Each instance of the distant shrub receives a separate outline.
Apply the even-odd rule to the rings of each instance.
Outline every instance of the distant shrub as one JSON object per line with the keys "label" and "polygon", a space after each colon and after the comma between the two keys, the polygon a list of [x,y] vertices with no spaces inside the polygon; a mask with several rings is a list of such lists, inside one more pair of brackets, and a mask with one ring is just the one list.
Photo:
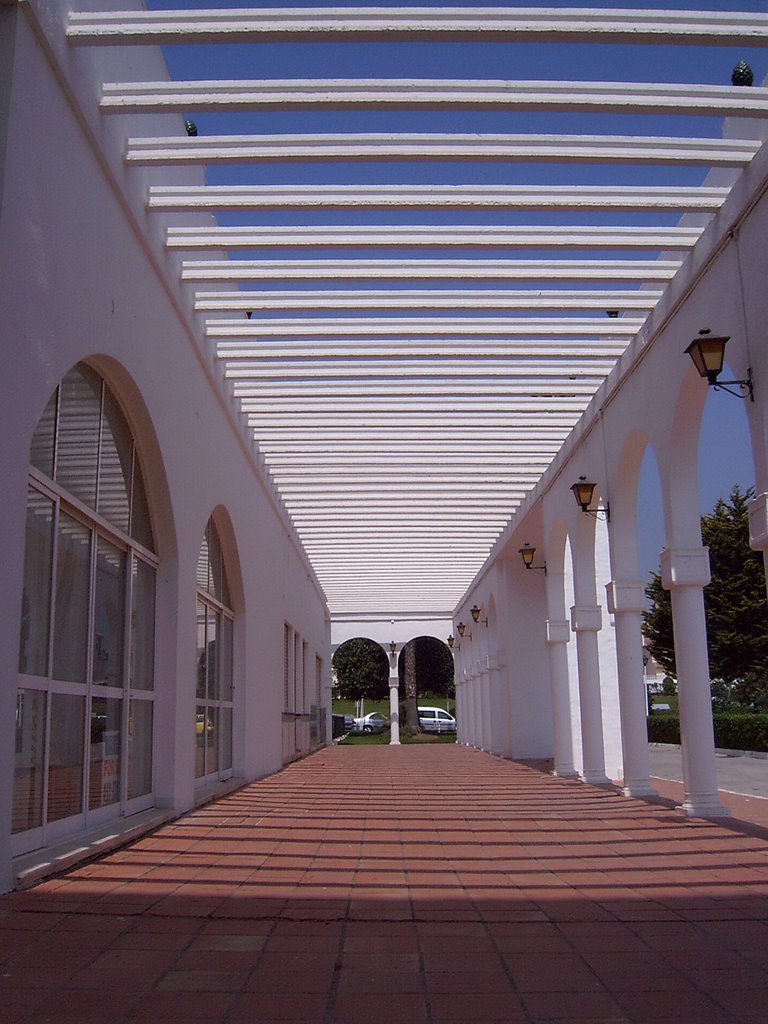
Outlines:
{"label": "distant shrub", "polygon": [[714,716],[716,746],[726,749],[762,751],[768,751],[768,714],[762,713],[745,714],[741,713],[722,713]]}
{"label": "distant shrub", "polygon": [[[728,750],[768,751],[768,714],[748,714],[718,713],[713,716],[716,747]],[[679,716],[674,714],[652,715],[647,719],[649,742],[680,744],[680,727]]]}
{"label": "distant shrub", "polygon": [[680,744],[680,729],[679,716],[675,714],[665,714],[661,715],[652,715],[647,718],[648,732],[648,738],[650,742]]}

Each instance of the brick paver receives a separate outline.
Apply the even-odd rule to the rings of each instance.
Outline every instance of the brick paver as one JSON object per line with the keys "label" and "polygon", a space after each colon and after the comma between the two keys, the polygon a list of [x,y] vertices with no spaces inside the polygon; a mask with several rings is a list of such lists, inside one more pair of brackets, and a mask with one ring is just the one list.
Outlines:
{"label": "brick paver", "polygon": [[106,857],[28,890],[0,898],[0,1024],[169,1022],[342,1024],[484,1022],[624,1024],[768,1022],[768,831],[756,825],[681,819],[667,806],[624,798],[615,791],[550,777],[535,766],[516,764],[459,746],[333,747],[217,801]]}

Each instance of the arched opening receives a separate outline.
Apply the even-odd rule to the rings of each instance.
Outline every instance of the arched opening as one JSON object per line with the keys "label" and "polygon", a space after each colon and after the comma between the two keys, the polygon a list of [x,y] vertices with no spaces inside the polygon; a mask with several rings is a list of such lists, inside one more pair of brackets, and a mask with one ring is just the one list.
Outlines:
{"label": "arched opening", "polygon": [[421,636],[410,639],[404,646],[398,660],[398,675],[401,693],[404,697],[406,713],[404,717],[406,728],[412,731],[443,732],[455,732],[455,677],[453,656],[447,644],[433,636]]}
{"label": "arched opening", "polygon": [[367,724],[361,720],[374,713],[390,719],[387,702],[389,689],[389,660],[381,645],[369,638],[357,637],[343,642],[334,653],[332,661],[333,683],[333,714],[344,716],[346,732],[355,728],[355,721],[362,722],[361,729]]}
{"label": "arched opening", "polygon": [[81,362],[65,375],[45,408],[31,441],[16,717],[13,823],[15,853],[25,852],[101,822],[151,806],[153,786],[154,655],[157,558],[139,454],[130,427],[114,392],[93,368]]}
{"label": "arched opening", "polygon": [[222,780],[231,776],[233,769],[233,646],[234,615],[227,571],[219,532],[212,516],[206,527],[197,562],[197,593],[196,598],[197,654],[195,740],[195,778],[197,782]]}
{"label": "arched opening", "polygon": [[[735,486],[743,493],[755,487],[755,475],[752,448],[745,403],[712,388],[708,388],[700,425],[698,453],[699,507],[702,515],[708,514],[720,499],[728,500]],[[722,375],[724,379],[733,378],[737,375],[726,363]]]}

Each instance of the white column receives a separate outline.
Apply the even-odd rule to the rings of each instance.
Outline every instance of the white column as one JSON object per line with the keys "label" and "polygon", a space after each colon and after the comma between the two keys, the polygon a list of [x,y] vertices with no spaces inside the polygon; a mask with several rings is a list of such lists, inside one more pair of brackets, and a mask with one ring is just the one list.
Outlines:
{"label": "white column", "polygon": [[389,679],[390,723],[390,745],[400,745],[399,698],[399,679],[397,667],[397,654],[390,652],[389,657],[390,674]]}
{"label": "white column", "polygon": [[397,680],[393,684],[390,678],[389,696],[390,700],[390,745],[400,745],[399,714],[399,686]]}
{"label": "white column", "polygon": [[490,672],[487,657],[483,656],[480,663],[480,686],[482,697],[482,741],[481,746],[484,751],[492,751],[492,722],[493,716]]}
{"label": "white column", "polygon": [[469,683],[469,688],[471,711],[471,723],[470,744],[474,747],[481,748],[481,730],[482,714],[481,695],[478,677],[475,664],[470,670]]}
{"label": "white column", "polygon": [[466,668],[463,669],[462,693],[462,716],[463,720],[462,739],[463,745],[472,746],[472,718],[471,695],[470,682],[466,673]]}
{"label": "white column", "polygon": [[571,726],[567,646],[570,636],[569,622],[563,620],[546,620],[546,638],[548,646],[552,716],[554,765],[553,774],[560,777],[576,777],[578,774],[574,766]]}
{"label": "white column", "polygon": [[720,802],[718,793],[703,587],[710,582],[708,549],[704,547],[664,549],[661,559],[662,585],[670,591],[678,684],[684,784],[684,801],[680,810],[687,815],[706,817],[728,815],[728,811]]}
{"label": "white column", "polygon": [[583,759],[582,778],[585,783],[598,785],[611,783],[605,773],[605,763],[597,634],[602,624],[601,608],[596,605],[572,606],[571,613],[571,627],[576,634],[577,646],[578,677],[581,717],[582,753]]}
{"label": "white column", "polygon": [[643,797],[657,794],[650,782],[650,767],[647,735],[645,683],[642,660],[642,610],[644,606],[644,583],[635,581],[611,581],[606,587],[608,610],[614,616],[616,637],[619,702],[623,757],[623,791],[626,796]]}
{"label": "white column", "polygon": [[495,659],[489,657],[489,683],[491,718],[490,724],[491,752],[499,756],[504,756],[506,749],[506,723],[508,711],[506,704],[502,673]]}
{"label": "white column", "polygon": [[760,493],[754,497],[748,506],[750,543],[752,548],[763,552],[764,566],[767,588],[768,586],[768,493]]}
{"label": "white column", "polygon": [[464,723],[463,700],[463,688],[458,677],[457,671],[454,678],[455,696],[455,715],[457,722],[457,736],[456,734],[457,743],[461,744],[464,740]]}

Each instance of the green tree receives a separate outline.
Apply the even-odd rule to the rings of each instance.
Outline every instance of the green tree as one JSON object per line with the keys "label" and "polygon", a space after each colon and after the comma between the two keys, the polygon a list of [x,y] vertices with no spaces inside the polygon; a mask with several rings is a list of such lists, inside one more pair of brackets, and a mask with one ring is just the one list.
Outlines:
{"label": "green tree", "polygon": [[347,641],[338,648],[333,657],[333,667],[336,675],[338,696],[344,699],[357,700],[361,698],[371,700],[378,700],[386,698],[388,694],[389,665],[387,656],[382,648],[372,640],[364,638],[357,638]]}
{"label": "green tree", "polygon": [[418,692],[429,692],[442,696],[451,696],[455,693],[454,682],[454,661],[449,649],[444,643],[434,637],[422,636],[413,639],[405,645],[398,663],[398,671],[400,687],[405,692],[403,721],[407,730],[412,733],[420,731],[418,716]]}
{"label": "green tree", "polygon": [[[710,513],[702,517],[702,539],[710,553],[711,582],[704,592],[711,676],[730,688],[728,692],[738,702],[753,706],[765,689],[763,682],[768,675],[768,605],[762,554],[750,549],[747,506],[753,491],[743,492],[735,485],[728,500],[719,499]],[[669,673],[676,674],[670,593],[662,588],[660,575],[653,572],[646,593],[652,605],[644,615],[644,630],[651,654]]]}
{"label": "green tree", "polygon": [[[446,644],[434,637],[422,636],[409,641],[408,647],[413,646],[414,658],[414,672],[417,692],[429,692],[439,696],[454,696],[454,662],[452,654]],[[405,667],[404,658],[399,661],[398,671],[401,687],[404,681]]]}

